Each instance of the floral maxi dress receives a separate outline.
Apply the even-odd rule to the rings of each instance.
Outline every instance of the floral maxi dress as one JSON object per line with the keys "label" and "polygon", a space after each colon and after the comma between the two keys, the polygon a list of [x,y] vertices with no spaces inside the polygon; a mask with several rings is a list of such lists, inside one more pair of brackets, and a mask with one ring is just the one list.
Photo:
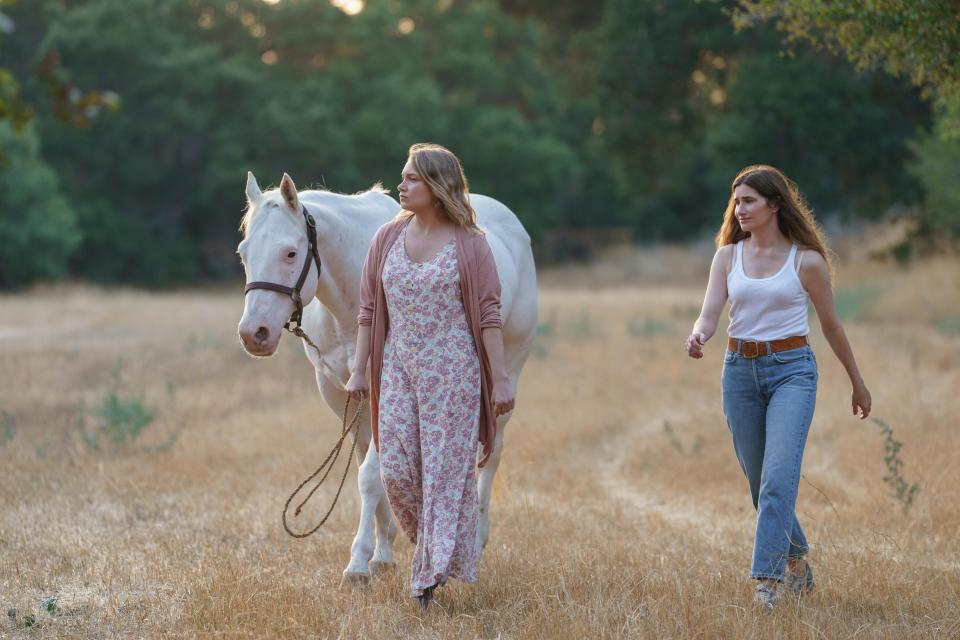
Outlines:
{"label": "floral maxi dress", "polygon": [[389,251],[382,273],[389,323],[384,350],[379,403],[379,449],[382,479],[392,509],[408,538],[416,545],[412,563],[411,587],[413,595],[420,595],[425,587],[445,583],[449,577],[475,583],[477,574],[476,533],[479,510],[475,472],[481,396],[480,366],[475,343],[468,326],[461,293],[455,241],[446,244],[429,262],[412,262],[405,249],[405,228]]}

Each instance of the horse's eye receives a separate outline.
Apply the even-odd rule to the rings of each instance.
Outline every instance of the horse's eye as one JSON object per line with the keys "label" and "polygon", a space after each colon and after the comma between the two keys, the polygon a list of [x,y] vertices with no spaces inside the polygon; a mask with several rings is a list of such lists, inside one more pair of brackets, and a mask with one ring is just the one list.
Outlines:
{"label": "horse's eye", "polygon": [[287,257],[291,259],[296,257],[296,252],[294,251],[290,251],[287,255]]}

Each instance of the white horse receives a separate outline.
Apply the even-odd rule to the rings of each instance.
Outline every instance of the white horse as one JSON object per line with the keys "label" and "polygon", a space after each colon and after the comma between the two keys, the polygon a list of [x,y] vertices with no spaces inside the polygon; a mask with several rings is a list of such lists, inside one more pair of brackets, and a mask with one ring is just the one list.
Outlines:
{"label": "white horse", "polygon": [[[378,187],[353,196],[313,190],[298,193],[292,179],[284,173],[279,189],[262,192],[253,174],[248,172],[246,191],[248,207],[241,226],[245,236],[237,248],[245,269],[247,283],[268,282],[294,289],[302,270],[307,272],[299,293],[305,306],[301,325],[321,353],[304,344],[305,353],[315,368],[318,387],[326,403],[341,419],[346,397],[344,386],[348,378],[355,349],[362,264],[375,231],[399,212],[399,204]],[[505,359],[510,382],[515,393],[519,376],[531,348],[537,323],[537,295],[535,267],[528,235],[513,212],[492,198],[472,194],[471,201],[492,250],[500,277]],[[395,566],[392,544],[397,530],[381,481],[379,458],[372,441],[369,411],[364,409],[357,441],[358,481],[361,500],[360,522],[351,549],[351,559],[343,574],[346,581],[365,582],[373,574]],[[290,295],[258,287],[248,291],[238,333],[245,350],[253,356],[268,357],[276,351],[284,325],[296,306]],[[489,506],[492,484],[502,453],[504,428],[513,413],[499,417],[495,446],[488,462],[478,475],[480,510],[476,544],[479,558],[489,535]],[[322,266],[318,275],[308,238],[307,213],[315,220],[316,248]]]}

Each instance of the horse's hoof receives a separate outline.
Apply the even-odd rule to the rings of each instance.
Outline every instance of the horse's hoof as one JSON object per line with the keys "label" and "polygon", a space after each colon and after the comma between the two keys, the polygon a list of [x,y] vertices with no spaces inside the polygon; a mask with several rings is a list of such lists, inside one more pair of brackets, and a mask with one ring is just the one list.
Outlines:
{"label": "horse's hoof", "polygon": [[350,572],[344,571],[340,586],[341,589],[347,588],[366,587],[370,581],[370,576],[368,573]]}
{"label": "horse's hoof", "polygon": [[395,571],[397,564],[394,562],[373,561],[368,564],[372,576],[381,576]]}

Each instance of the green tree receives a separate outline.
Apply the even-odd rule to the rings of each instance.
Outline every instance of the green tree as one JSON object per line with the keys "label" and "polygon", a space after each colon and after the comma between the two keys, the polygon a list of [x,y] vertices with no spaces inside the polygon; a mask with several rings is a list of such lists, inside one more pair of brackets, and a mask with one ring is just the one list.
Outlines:
{"label": "green tree", "polygon": [[349,16],[325,2],[265,4],[259,0],[93,0],[55,12],[43,45],[60,51],[73,62],[78,82],[107,84],[124,95],[124,110],[91,126],[97,145],[84,144],[78,133],[53,131],[50,117],[42,119],[46,150],[77,202],[85,239],[73,263],[78,273],[100,280],[130,280],[152,284],[237,273],[234,231],[243,202],[243,174],[251,167],[267,182],[288,170],[301,185],[322,184],[343,192],[363,189],[378,179],[392,186],[411,142],[429,140],[448,145],[463,158],[475,191],[490,193],[514,208],[534,234],[555,223],[564,190],[579,168],[572,148],[553,133],[563,99],[550,69],[540,62],[542,44],[536,24],[507,17],[492,0],[449,4],[418,0],[403,4],[370,3],[360,15]]}
{"label": "green tree", "polygon": [[593,65],[597,99],[593,131],[602,146],[622,198],[621,218],[640,230],[641,239],[683,238],[716,225],[727,198],[728,182],[742,166],[761,162],[776,163],[796,178],[817,209],[872,217],[899,201],[909,201],[915,189],[903,166],[908,139],[917,121],[925,121],[927,110],[909,88],[857,73],[848,65],[798,46],[795,60],[780,55],[782,36],[770,27],[737,33],[729,27],[733,2],[665,2],[661,0],[606,0],[602,22],[589,38],[596,52]]}
{"label": "green tree", "polygon": [[0,268],[0,288],[17,288],[26,286],[38,279],[56,279],[64,275],[69,257],[81,239],[76,222],[76,214],[62,193],[55,174],[41,159],[38,152],[38,140],[33,126],[27,124],[19,134],[9,122],[0,122],[0,147],[7,153],[7,164],[0,173]]}
{"label": "green tree", "polygon": [[[335,150],[339,159],[331,163],[333,176],[348,169],[351,175],[331,181],[340,188],[354,188],[350,181],[363,176],[356,188],[368,185],[372,174],[389,186],[395,184],[409,144],[423,139],[447,145],[462,158],[473,191],[495,196],[516,211],[534,236],[558,221],[565,191],[579,168],[573,149],[557,132],[564,97],[552,71],[544,62],[543,33],[533,22],[513,19],[491,1],[437,3],[433,0],[415,0],[402,5],[371,3],[341,31],[331,34],[342,55],[331,56],[321,70],[339,99],[345,136],[352,142]],[[304,38],[310,47],[316,41]]]}
{"label": "green tree", "polygon": [[[6,122],[12,124],[14,131],[21,131],[33,115],[33,109],[22,99],[21,87],[13,72],[5,66],[0,66],[0,123]],[[13,4],[13,0],[0,0],[0,44],[3,44],[3,36],[14,31],[16,23],[2,9]],[[0,146],[0,159],[3,158],[4,149]]]}
{"label": "green tree", "polygon": [[[85,127],[103,110],[117,110],[120,104],[119,96],[111,91],[84,91],[73,83],[70,72],[62,66],[59,54],[55,49],[44,50],[40,55],[29,47],[36,44],[36,28],[41,28],[53,4],[52,0],[37,0],[15,12],[16,20],[3,10],[4,6],[14,7],[18,0],[0,0],[0,50],[6,59],[12,59],[19,63],[11,67],[0,65],[0,122],[10,122],[16,131],[21,131],[35,113],[33,100],[23,97],[20,79],[34,78],[45,90],[45,98],[52,113],[61,120],[74,126]],[[27,31],[26,38],[18,32]],[[10,38],[15,33],[20,37]]]}
{"label": "green tree", "polygon": [[[599,26],[581,44],[593,53],[590,75],[594,77],[595,115],[589,131],[606,159],[620,201],[614,221],[643,229],[640,236],[646,240],[683,237],[702,222],[692,212],[706,199],[702,181],[695,178],[702,163],[699,152],[706,116],[689,78],[699,64],[704,51],[717,51],[723,46],[718,38],[729,40],[729,29],[722,31],[723,13],[714,3],[701,7],[691,2],[671,3],[648,0],[607,0]],[[688,37],[688,33],[698,33],[698,38]]]}
{"label": "green tree", "polygon": [[[795,60],[778,57],[783,37],[772,26],[736,33],[729,24],[734,1],[607,0],[588,5],[570,0],[412,0],[369,3],[353,17],[324,1],[267,3],[260,0],[30,0],[3,9],[17,28],[0,39],[0,58],[36,114],[32,121],[45,162],[56,172],[75,213],[82,240],[70,262],[72,273],[95,280],[159,284],[239,275],[234,249],[247,168],[268,185],[288,170],[302,187],[323,186],[350,193],[379,181],[392,188],[410,143],[427,140],[447,145],[463,159],[473,191],[495,196],[515,210],[535,237],[554,226],[631,226],[641,239],[684,238],[716,223],[730,175],[747,162],[776,161],[799,180],[818,208],[872,216],[894,200],[909,199],[915,180],[903,170],[905,132],[926,119],[926,107],[899,83],[854,70],[798,45]],[[57,106],[65,87],[109,87],[124,97],[122,110],[87,121],[85,131],[61,126]],[[100,107],[81,101],[75,105],[86,117]]]}
{"label": "green tree", "polygon": [[[734,15],[734,24],[741,28],[752,26],[760,21],[771,20],[787,35],[789,41],[806,41],[848,58],[861,70],[882,68],[894,75],[908,77],[944,105],[960,105],[960,5],[954,0],[887,0],[880,2],[869,0],[852,0],[841,2],[826,0],[740,0]],[[945,137],[960,137],[960,111],[948,109],[941,129]]]}
{"label": "green tree", "polygon": [[[104,281],[133,281],[151,285],[190,280],[226,269],[235,239],[228,232],[242,204],[242,194],[230,178],[252,164],[257,137],[272,130],[268,97],[258,89],[267,82],[255,48],[238,50],[218,32],[199,38],[198,12],[185,2],[138,0],[98,0],[60,11],[51,23],[43,46],[58,49],[75,62],[75,72],[81,82],[98,80],[122,89],[125,108],[113,118],[96,120],[89,133],[97,142],[92,148],[85,132],[58,129],[49,118],[41,118],[47,152],[76,201],[85,238],[73,261],[73,269],[81,275]],[[249,37],[235,21],[241,45]],[[236,195],[228,201],[227,182]],[[266,108],[256,110],[252,104],[262,101]]]}
{"label": "green tree", "polygon": [[[932,132],[923,135],[911,146],[917,158],[910,165],[910,170],[923,186],[925,197],[923,223],[930,227],[920,231],[929,232],[940,230],[948,231],[955,238],[960,238],[960,173],[960,141],[935,128]],[[936,126],[941,127],[947,126],[941,121]]]}
{"label": "green tree", "polygon": [[909,142],[929,112],[924,102],[900,82],[883,75],[853,74],[848,66],[826,56],[804,50],[789,58],[771,52],[753,54],[739,61],[725,86],[726,100],[709,118],[703,143],[713,192],[718,200],[725,201],[735,169],[760,161],[780,167],[800,185],[806,197],[817,206],[819,213],[859,214],[864,217],[877,217],[895,204],[915,202],[919,194],[918,184],[904,169],[911,157]]}
{"label": "green tree", "polygon": [[923,134],[912,148],[916,156],[910,170],[923,184],[925,206],[920,219],[927,231],[946,230],[956,235],[960,226],[960,200],[956,191],[957,176],[955,160],[960,156],[960,5],[954,0],[928,0],[921,2],[906,0],[832,2],[828,0],[740,0],[733,22],[741,29],[770,19],[786,34],[789,42],[805,41],[848,58],[860,69],[883,69],[896,76],[906,76],[933,100],[938,121],[930,134]]}

